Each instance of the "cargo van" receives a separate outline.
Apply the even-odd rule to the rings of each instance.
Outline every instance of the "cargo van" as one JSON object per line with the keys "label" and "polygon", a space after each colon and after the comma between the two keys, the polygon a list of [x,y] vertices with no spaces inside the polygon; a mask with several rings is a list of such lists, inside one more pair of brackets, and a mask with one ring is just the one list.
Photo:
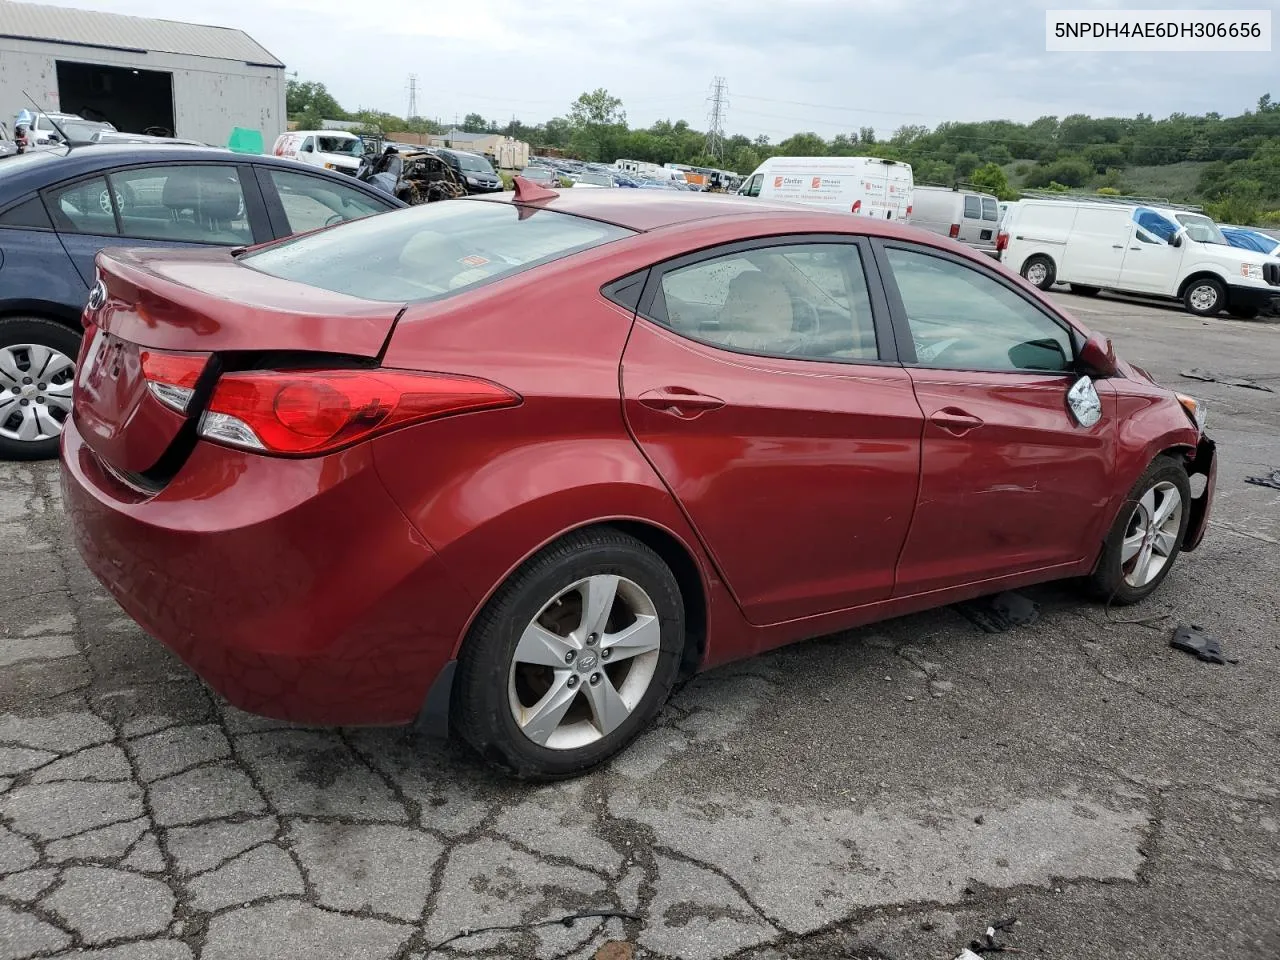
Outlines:
{"label": "cargo van", "polygon": [[995,196],[974,191],[937,186],[916,186],[912,199],[912,212],[907,219],[910,224],[959,241],[996,257],[996,238],[1000,219],[999,202]]}
{"label": "cargo van", "polygon": [[288,158],[326,169],[356,175],[367,147],[361,137],[348,132],[332,130],[290,131],[277,138],[272,151],[275,156]]}
{"label": "cargo van", "polygon": [[1198,212],[1150,206],[1062,200],[1025,199],[1012,206],[997,241],[1001,262],[1043,290],[1057,282],[1069,284],[1073,292],[1090,297],[1102,289],[1181,300],[1186,310],[1198,316],[1211,316],[1225,310],[1235,317],[1250,318],[1280,302],[1280,261],[1257,252],[1230,246],[1212,219]]}
{"label": "cargo van", "polygon": [[805,204],[833,211],[893,220],[905,220],[912,212],[913,181],[912,168],[906,163],[870,157],[772,157],[765,160],[739,187],[737,195]]}

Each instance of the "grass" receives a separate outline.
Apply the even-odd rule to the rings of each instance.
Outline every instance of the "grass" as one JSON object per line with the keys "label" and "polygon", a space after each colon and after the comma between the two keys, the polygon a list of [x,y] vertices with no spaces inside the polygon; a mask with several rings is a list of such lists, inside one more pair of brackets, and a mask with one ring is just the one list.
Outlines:
{"label": "grass", "polygon": [[[1121,192],[1127,195],[1161,198],[1180,203],[1202,203],[1196,191],[1199,179],[1208,162],[1187,162],[1158,166],[1140,166],[1124,168],[1121,175]],[[1011,186],[1016,189],[1024,188],[1024,178],[1017,175],[1017,168],[1023,165],[1032,166],[1032,161],[1016,160],[1002,166]],[[1094,194],[1097,187],[1074,189],[1070,193]]]}

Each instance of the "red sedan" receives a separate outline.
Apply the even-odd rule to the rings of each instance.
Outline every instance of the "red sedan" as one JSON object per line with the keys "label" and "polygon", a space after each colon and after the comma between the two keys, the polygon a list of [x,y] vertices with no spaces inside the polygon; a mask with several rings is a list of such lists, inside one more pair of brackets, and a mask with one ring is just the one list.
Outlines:
{"label": "red sedan", "polygon": [[1128,604],[1149,595],[1205,533],[1216,468],[1198,403],[1159,386],[1016,275],[944,238],[887,223],[744,199],[631,191],[549,191],[522,181],[516,194],[424,205],[244,251],[117,250],[100,253],[63,455],[65,496],[81,555],[123,607],[237,707],[304,723],[445,725],[486,757],[528,777],[573,775],[614,755],[656,715],[679,676],[811,636],[1038,582],[1081,577],[1098,596]]}

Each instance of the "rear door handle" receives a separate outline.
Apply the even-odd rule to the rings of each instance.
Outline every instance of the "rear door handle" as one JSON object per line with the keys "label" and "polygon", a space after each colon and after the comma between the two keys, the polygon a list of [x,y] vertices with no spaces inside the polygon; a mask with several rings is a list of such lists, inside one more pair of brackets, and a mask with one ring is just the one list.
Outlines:
{"label": "rear door handle", "polygon": [[716,409],[724,406],[724,401],[716,397],[700,393],[689,388],[676,386],[669,386],[648,391],[638,396],[638,401],[646,407],[678,417],[690,419],[710,410]]}
{"label": "rear door handle", "polygon": [[1123,249],[1124,244],[1113,244],[1112,247],[1114,249]]}
{"label": "rear door handle", "polygon": [[983,425],[984,421],[980,418],[955,407],[946,407],[937,411],[929,417],[930,422],[953,435],[960,436],[974,429]]}

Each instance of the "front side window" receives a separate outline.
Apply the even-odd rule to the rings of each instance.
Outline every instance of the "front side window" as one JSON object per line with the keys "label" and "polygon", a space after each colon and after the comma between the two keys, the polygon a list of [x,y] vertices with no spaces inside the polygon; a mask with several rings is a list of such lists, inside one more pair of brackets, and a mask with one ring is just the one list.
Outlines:
{"label": "front side window", "polygon": [[760,193],[763,178],[763,174],[754,174],[751,178],[744,192],[746,196],[753,197],[758,197]]}
{"label": "front side window", "polygon": [[995,279],[969,266],[925,253],[890,246],[887,257],[902,300],[915,349],[918,366],[954,370],[1067,372],[1074,358],[1069,331]]}
{"label": "front side window", "polygon": [[112,199],[105,177],[95,177],[72,185],[53,188],[46,195],[47,205],[55,221],[56,228],[62,231],[103,236],[117,236],[117,230]]}
{"label": "front side window", "polygon": [[870,304],[859,251],[853,244],[796,244],[736,252],[668,272],[663,277],[650,315],[678,333],[738,352],[805,359],[854,361],[878,359],[878,354]]}
{"label": "front side window", "polygon": [[290,234],[301,233],[383,212],[391,208],[356,190],[326,178],[272,168],[269,173],[284,210]]}
{"label": "front side window", "polygon": [[633,234],[633,230],[548,210],[529,211],[512,205],[462,200],[422,205],[348,223],[323,231],[287,240],[241,258],[240,263],[270,275],[361,298],[391,302],[437,300]]}
{"label": "front side window", "polygon": [[981,199],[974,195],[964,195],[964,210],[963,217],[970,219],[980,219],[982,214],[981,205]]}
{"label": "front side window", "polygon": [[1136,237],[1142,242],[1167,244],[1178,231],[1178,226],[1171,220],[1149,208],[1139,208],[1133,213],[1133,218],[1137,225]]}
{"label": "front side window", "polygon": [[231,245],[251,244],[253,239],[238,171],[234,166],[206,165],[182,165],[178,166],[153,166],[112,173],[110,179],[119,210],[122,235],[134,238]]}

